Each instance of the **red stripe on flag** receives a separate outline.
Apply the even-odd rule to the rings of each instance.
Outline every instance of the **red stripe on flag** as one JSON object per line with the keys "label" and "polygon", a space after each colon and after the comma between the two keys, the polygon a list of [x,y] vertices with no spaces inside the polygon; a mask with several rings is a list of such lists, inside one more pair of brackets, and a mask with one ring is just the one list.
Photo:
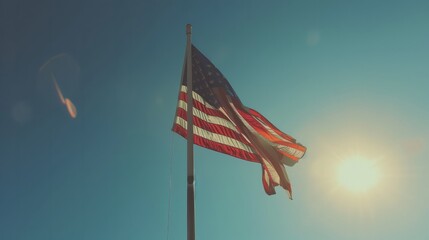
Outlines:
{"label": "red stripe on flag", "polygon": [[245,121],[255,129],[258,133],[271,142],[282,141],[282,140],[274,136],[270,133],[268,131],[266,128],[251,115],[244,109],[242,108],[241,104],[236,101],[233,101],[233,103],[239,114],[243,117]]}
{"label": "red stripe on flag", "polygon": [[[263,171],[262,175],[262,179],[265,192],[269,195],[272,195],[276,193],[275,188],[277,186],[279,186],[280,185],[272,180],[273,179],[269,172],[266,165],[261,160],[262,171]],[[291,185],[289,181],[285,181],[284,183],[280,184],[283,188],[289,192],[289,196],[292,200],[292,192]],[[268,176],[268,181],[266,181],[266,176]]]}
{"label": "red stripe on flag", "polygon": [[261,114],[255,110],[250,108],[248,108],[248,112],[255,117],[259,118],[265,124],[271,128],[275,132],[280,136],[285,139],[289,141],[296,142],[296,140],[292,137],[286,134],[281,131],[276,127],[267,119]]}
{"label": "red stripe on flag", "polygon": [[268,195],[272,195],[276,193],[274,186],[275,187],[274,181],[273,183],[271,176],[269,176],[268,171],[265,169],[263,164],[261,164],[262,168],[262,178],[263,186],[265,191]]}
{"label": "red stripe on flag", "polygon": [[307,148],[295,142],[297,141],[292,137],[286,134],[281,131],[276,127],[267,119],[261,114],[255,110],[250,108],[248,108],[248,112],[255,117],[256,117],[266,125],[270,127],[273,131],[283,138],[287,139],[288,140],[292,142],[290,142],[280,141],[276,143],[290,147],[294,148],[305,153],[306,149]]}
{"label": "red stripe on flag", "polygon": [[[271,163],[273,167],[278,174],[280,178],[280,185],[289,191],[290,187],[290,184],[288,180],[283,166],[278,157],[273,154],[279,154],[280,153],[270,151],[263,146],[258,143],[259,142],[250,129],[249,130],[243,121],[246,121],[246,119],[240,119],[241,114],[234,109],[236,104],[241,107],[242,105],[238,99],[235,103],[230,101],[229,97],[226,93],[224,88],[215,88],[213,89],[223,109],[226,113],[230,119],[236,123],[239,129],[249,140],[252,144],[253,147],[261,158],[264,158]],[[251,116],[250,117],[260,125],[261,125],[258,121]],[[264,165],[262,159],[260,164]]]}
{"label": "red stripe on flag", "polygon": [[[241,149],[230,146],[212,141],[206,138],[204,138],[194,134],[194,143],[202,147],[211,149],[212,150],[245,160],[253,162],[260,162],[257,156],[257,155],[248,152]],[[187,130],[178,124],[174,124],[173,131],[185,138],[187,138]]]}
{"label": "red stripe on flag", "polygon": [[[194,115],[193,117],[193,121],[194,125],[199,127],[205,130],[228,137],[235,139],[238,141],[242,142],[247,145],[251,145],[241,134],[221,125],[210,123],[204,120],[199,118]],[[187,112],[182,108],[178,108],[177,112],[177,116],[181,117],[182,119],[187,120]]]}
{"label": "red stripe on flag", "polygon": [[[219,117],[228,120],[228,119],[221,111],[214,109],[209,108],[200,102],[194,99],[193,102],[193,107],[209,115]],[[187,102],[187,94],[182,92],[180,92],[179,96],[179,100],[181,100],[185,102]]]}
{"label": "red stripe on flag", "polygon": [[[287,142],[276,137],[271,134],[263,125],[244,109],[239,105],[241,104],[234,104],[238,112],[259,134],[267,139],[267,140],[277,144],[286,146],[301,151],[305,152],[306,148],[301,145],[291,142]],[[286,156],[286,157],[290,158],[295,161],[299,160],[300,158],[283,151],[277,149],[279,153]]]}

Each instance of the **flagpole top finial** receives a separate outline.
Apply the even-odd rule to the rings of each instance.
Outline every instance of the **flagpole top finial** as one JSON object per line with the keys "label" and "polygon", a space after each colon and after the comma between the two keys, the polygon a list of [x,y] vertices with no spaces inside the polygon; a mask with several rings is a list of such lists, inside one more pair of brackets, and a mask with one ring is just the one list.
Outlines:
{"label": "flagpole top finial", "polygon": [[186,34],[191,34],[192,30],[192,25],[191,24],[187,24],[186,27]]}

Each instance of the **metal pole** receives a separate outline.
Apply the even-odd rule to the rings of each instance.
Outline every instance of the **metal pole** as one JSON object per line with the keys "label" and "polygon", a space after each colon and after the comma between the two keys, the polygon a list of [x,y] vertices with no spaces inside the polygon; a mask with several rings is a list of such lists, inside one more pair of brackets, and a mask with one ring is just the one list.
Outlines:
{"label": "metal pole", "polygon": [[195,240],[195,213],[194,190],[194,170],[193,147],[194,142],[193,135],[193,109],[192,86],[192,64],[191,39],[192,25],[187,23],[186,27],[187,41],[186,59],[187,93],[187,240]]}

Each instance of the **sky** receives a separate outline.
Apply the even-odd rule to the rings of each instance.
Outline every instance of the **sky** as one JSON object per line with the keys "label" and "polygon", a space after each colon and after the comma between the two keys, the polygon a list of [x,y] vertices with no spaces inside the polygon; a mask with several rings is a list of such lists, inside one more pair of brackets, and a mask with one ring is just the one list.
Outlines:
{"label": "sky", "polygon": [[[429,123],[429,67],[429,1],[405,1],[354,1],[223,1],[111,1],[1,0],[0,8],[0,239],[10,240],[87,239],[186,239],[186,140],[171,132],[186,44],[185,24],[193,24],[192,41],[224,74],[244,104],[259,111],[280,129],[291,135],[308,148],[306,155],[294,166],[287,169],[292,184],[294,200],[289,200],[285,191],[279,188],[275,196],[267,196],[262,187],[260,166],[195,146],[196,198],[196,239],[214,240],[219,239],[428,239],[429,195],[427,184]],[[338,178],[339,166],[352,157],[377,165],[379,180],[371,187],[362,192],[351,191]],[[57,95],[53,81],[53,74],[64,96],[76,105],[77,115],[73,120]],[[357,178],[366,179],[365,173]]]}

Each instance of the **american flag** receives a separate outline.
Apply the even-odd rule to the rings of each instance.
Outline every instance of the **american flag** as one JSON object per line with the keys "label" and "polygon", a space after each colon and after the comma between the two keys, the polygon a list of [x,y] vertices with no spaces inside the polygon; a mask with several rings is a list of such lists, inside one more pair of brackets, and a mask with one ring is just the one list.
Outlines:
{"label": "american flag", "polygon": [[[293,166],[306,153],[306,147],[296,142],[294,138],[282,132],[257,111],[243,105],[236,93],[223,75],[193,44],[191,50],[192,54],[193,114],[193,122],[194,144],[252,162],[260,163],[262,167],[262,180],[265,191],[268,195],[275,194],[275,186],[281,185],[288,192],[290,199],[292,195],[291,185],[284,166]],[[173,127],[173,131],[186,138],[187,134],[187,96],[186,71],[184,71],[180,88],[175,119]]]}

